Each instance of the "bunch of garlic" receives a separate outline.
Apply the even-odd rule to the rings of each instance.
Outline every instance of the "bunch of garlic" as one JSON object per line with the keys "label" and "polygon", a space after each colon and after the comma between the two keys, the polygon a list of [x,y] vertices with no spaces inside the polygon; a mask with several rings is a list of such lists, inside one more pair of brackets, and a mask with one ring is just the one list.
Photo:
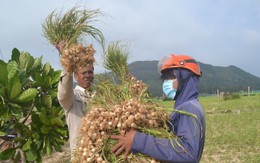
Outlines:
{"label": "bunch of garlic", "polygon": [[[91,162],[104,163],[109,161],[104,159],[104,152],[102,151],[107,140],[109,135],[119,133],[123,135],[131,129],[139,130],[141,128],[148,128],[165,127],[165,120],[168,115],[164,112],[154,109],[152,105],[148,104],[142,104],[139,100],[135,99],[131,99],[128,101],[123,102],[120,104],[114,105],[109,108],[97,107],[91,109],[86,115],[83,119],[81,129],[81,137],[80,141],[76,155],[77,160],[74,162]],[[152,158],[147,157],[144,159],[148,162],[154,160]],[[130,162],[134,162],[131,158],[127,158]]]}
{"label": "bunch of garlic", "polygon": [[74,71],[75,73],[78,67],[83,67],[87,65],[93,65],[94,61],[95,61],[94,56],[95,51],[92,45],[93,44],[91,44],[87,46],[86,47],[81,44],[77,44],[73,45],[67,49],[64,49],[61,53],[60,61],[62,66],[65,71],[72,74]]}

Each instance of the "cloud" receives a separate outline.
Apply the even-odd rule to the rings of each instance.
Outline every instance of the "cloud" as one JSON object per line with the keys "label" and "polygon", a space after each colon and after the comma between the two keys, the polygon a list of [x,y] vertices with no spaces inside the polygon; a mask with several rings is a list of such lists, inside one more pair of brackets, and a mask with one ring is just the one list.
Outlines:
{"label": "cloud", "polygon": [[[16,47],[24,51],[29,51],[32,55],[37,56],[44,55],[43,60],[50,63],[56,68],[60,68],[58,55],[56,49],[48,43],[46,39],[42,36],[41,24],[50,12],[55,10],[59,11],[63,8],[63,11],[75,6],[85,6],[90,9],[99,9],[105,13],[104,16],[99,17],[100,22],[96,22],[96,26],[101,29],[105,36],[108,43],[114,41],[121,40],[129,45],[130,57],[130,62],[141,60],[158,60],[169,53],[184,54],[190,55],[202,62],[218,66],[236,65],[244,70],[260,77],[259,66],[257,66],[260,59],[259,53],[260,49],[258,45],[260,37],[260,1],[256,0],[231,0],[227,1],[223,0],[216,1],[200,0],[196,1],[192,0],[178,1],[180,0],[165,0],[161,1],[155,0],[117,0],[111,1],[103,0],[87,1],[66,0],[55,1],[47,0],[39,2],[31,0],[21,0],[17,1],[11,0],[1,2],[0,3],[1,8],[0,13],[1,27],[0,48],[4,59],[9,59],[12,48]],[[97,50],[96,58],[101,66],[101,49],[94,43]],[[98,72],[104,71],[99,65],[95,70]]]}

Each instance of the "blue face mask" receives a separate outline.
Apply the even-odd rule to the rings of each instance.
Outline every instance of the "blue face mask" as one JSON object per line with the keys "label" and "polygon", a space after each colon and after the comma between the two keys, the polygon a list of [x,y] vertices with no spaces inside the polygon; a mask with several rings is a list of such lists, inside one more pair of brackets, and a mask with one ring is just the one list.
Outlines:
{"label": "blue face mask", "polygon": [[163,83],[162,87],[164,94],[168,97],[166,98],[174,99],[174,98],[176,94],[176,89],[174,89],[173,84],[174,80],[164,80]]}

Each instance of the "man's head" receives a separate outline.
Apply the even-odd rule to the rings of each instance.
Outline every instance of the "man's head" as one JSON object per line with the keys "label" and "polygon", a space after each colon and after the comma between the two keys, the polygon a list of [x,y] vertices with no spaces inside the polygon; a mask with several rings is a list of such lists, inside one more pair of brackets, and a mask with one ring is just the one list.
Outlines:
{"label": "man's head", "polygon": [[76,71],[74,73],[74,77],[77,82],[79,86],[85,89],[91,88],[90,87],[93,81],[94,77],[94,68],[92,64],[87,64],[89,65],[83,66],[78,67]]}

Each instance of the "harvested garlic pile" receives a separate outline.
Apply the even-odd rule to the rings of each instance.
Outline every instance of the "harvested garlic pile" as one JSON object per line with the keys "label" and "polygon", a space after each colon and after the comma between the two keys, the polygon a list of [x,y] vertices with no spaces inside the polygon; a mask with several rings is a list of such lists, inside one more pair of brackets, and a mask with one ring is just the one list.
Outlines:
{"label": "harvested garlic pile", "polygon": [[[167,115],[165,113],[151,109],[149,105],[144,105],[134,99],[132,99],[127,102],[120,104],[116,105],[112,108],[108,110],[100,107],[94,108],[84,117],[82,124],[81,132],[82,136],[78,149],[77,156],[78,160],[75,162],[92,162],[103,163],[108,162],[104,160],[102,155],[102,151],[105,140],[107,140],[109,135],[115,133],[119,133],[123,135],[131,129],[136,129],[144,127],[146,128],[149,127],[154,128],[159,127],[163,127],[164,123],[163,119],[165,119]],[[150,158],[146,158],[146,161],[155,161]]]}
{"label": "harvested garlic pile", "polygon": [[[80,127],[80,131],[81,135],[79,139],[79,144],[75,153],[73,162],[77,162],[110,163],[115,162],[119,163],[123,162],[129,162],[144,163],[151,162],[153,163],[158,162],[154,159],[145,155],[135,154],[130,154],[126,161],[123,159],[124,155],[116,156],[111,153],[111,148],[118,142],[115,140],[109,139],[109,135],[116,135],[120,134],[123,135],[131,129],[134,129],[141,132],[151,131],[155,133],[161,133],[165,132],[169,134],[166,126],[166,122],[169,118],[169,113],[159,109],[155,103],[150,102],[147,92],[147,85],[133,76],[127,75],[126,79],[119,84],[108,83],[106,86],[103,82],[101,91],[98,92],[91,103],[89,110],[90,110],[82,120],[82,124]],[[105,93],[110,91],[110,94]]]}
{"label": "harvested garlic pile", "polygon": [[87,64],[92,65],[94,62],[95,61],[94,56],[95,51],[92,45],[91,44],[85,47],[81,44],[74,44],[76,45],[72,45],[69,49],[64,49],[62,52],[62,54],[60,60],[62,66],[65,71],[71,73],[71,74],[79,67],[87,66],[85,65]]}

